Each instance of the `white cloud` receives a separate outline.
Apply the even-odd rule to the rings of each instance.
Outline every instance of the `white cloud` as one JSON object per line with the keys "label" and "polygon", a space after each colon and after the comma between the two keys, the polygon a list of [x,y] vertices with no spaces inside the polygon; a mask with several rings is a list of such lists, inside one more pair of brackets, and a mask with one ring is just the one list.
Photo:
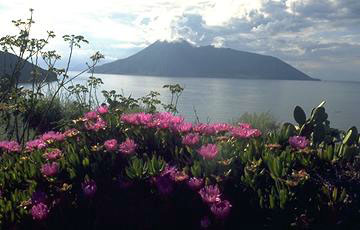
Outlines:
{"label": "white cloud", "polygon": [[[76,54],[79,59],[87,57],[97,50],[102,51],[107,57],[116,58],[125,57],[157,40],[173,40],[184,39],[195,45],[207,45],[211,44],[218,47],[227,47],[277,56],[297,66],[306,71],[317,68],[316,74],[321,75],[321,68],[324,73],[329,72],[325,62],[332,64],[334,59],[348,60],[347,68],[353,64],[352,69],[357,69],[352,59],[357,51],[360,51],[360,30],[357,26],[360,22],[360,18],[357,13],[360,8],[360,1],[354,0],[208,0],[89,0],[64,0],[60,1],[38,0],[6,0],[0,2],[0,36],[17,33],[11,23],[13,19],[25,18],[29,16],[28,8],[34,8],[34,19],[36,23],[33,29],[33,35],[37,37],[44,37],[47,30],[53,30],[58,36],[51,44],[49,49],[57,49],[65,58],[68,53],[68,46],[62,41],[61,36],[65,34],[83,35],[90,41],[90,45],[84,45],[83,50],[76,50]],[[317,63],[320,54],[322,61]]]}

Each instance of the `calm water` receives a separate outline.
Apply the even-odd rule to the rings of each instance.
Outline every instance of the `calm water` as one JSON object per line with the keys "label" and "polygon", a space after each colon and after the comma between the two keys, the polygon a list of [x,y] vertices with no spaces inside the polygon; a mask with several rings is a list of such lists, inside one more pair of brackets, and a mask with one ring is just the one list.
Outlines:
{"label": "calm water", "polygon": [[[100,77],[104,83],[99,92],[104,89],[109,90],[115,89],[119,92],[123,92],[126,96],[131,95],[136,98],[143,96],[152,90],[160,92],[162,102],[169,102],[170,98],[170,94],[167,89],[161,87],[166,84],[181,84],[185,89],[180,98],[178,107],[180,112],[188,121],[195,121],[194,107],[202,123],[208,121],[215,122],[223,121],[228,122],[246,112],[270,112],[280,121],[287,121],[294,122],[292,115],[293,110],[296,105],[301,105],[308,115],[312,108],[318,105],[322,100],[326,101],[325,107],[333,126],[342,129],[347,129],[353,125],[360,127],[360,111],[359,107],[360,97],[360,83],[352,82],[346,82],[324,81],[318,82],[306,81],[260,80],[224,79],[210,78],[190,78],[115,75],[96,74],[96,77]],[[87,77],[78,78],[76,82],[85,82]]]}

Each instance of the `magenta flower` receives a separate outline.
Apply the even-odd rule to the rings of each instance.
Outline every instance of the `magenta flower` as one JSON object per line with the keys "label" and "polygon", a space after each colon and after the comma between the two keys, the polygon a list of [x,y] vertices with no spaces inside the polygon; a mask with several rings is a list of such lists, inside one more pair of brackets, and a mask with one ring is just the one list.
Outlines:
{"label": "magenta flower", "polygon": [[201,189],[200,189],[199,193],[202,198],[204,202],[211,204],[212,203],[219,202],[221,194],[219,189],[217,185],[209,185],[207,186],[206,186]]}
{"label": "magenta flower", "polygon": [[84,117],[88,120],[93,120],[97,119],[97,113],[93,111],[92,111],[85,113]]}
{"label": "magenta flower", "polygon": [[56,148],[56,149],[51,150],[51,151],[44,154],[43,156],[48,160],[54,160],[59,159],[62,155],[62,154],[61,150]]}
{"label": "magenta flower", "polygon": [[188,134],[182,138],[182,143],[185,145],[193,145],[197,144],[200,140],[200,136],[198,134],[194,133],[189,133],[191,134]]}
{"label": "magenta flower", "polygon": [[0,148],[4,150],[4,151],[11,152],[20,152],[21,150],[21,146],[15,141],[0,141]]}
{"label": "magenta flower", "polygon": [[250,124],[246,123],[238,123],[238,126],[243,129],[252,129],[252,126]]}
{"label": "magenta flower", "polygon": [[92,130],[96,132],[100,130],[101,129],[105,129],[107,124],[105,123],[107,122],[100,118],[97,118],[96,122],[95,123],[92,121],[87,121],[85,124],[85,128],[89,130]]}
{"label": "magenta flower", "polygon": [[204,179],[200,178],[193,177],[191,178],[187,181],[187,183],[190,188],[191,189],[195,191],[196,191],[202,188],[204,184]]}
{"label": "magenta flower", "polygon": [[115,139],[110,139],[112,140],[108,140],[104,142],[104,145],[107,151],[111,152],[116,150],[117,148],[117,140]]}
{"label": "magenta flower", "polygon": [[58,173],[59,169],[59,164],[57,162],[53,162],[51,163],[46,163],[42,165],[41,170],[42,174],[49,177],[55,176]]}
{"label": "magenta flower", "polygon": [[173,180],[174,182],[175,178],[175,174],[179,171],[178,170],[175,166],[171,166],[168,164],[166,164],[163,170],[160,174],[160,176],[167,176]]}
{"label": "magenta flower", "polygon": [[107,105],[103,105],[99,107],[96,109],[96,112],[101,115],[107,114],[109,112],[108,107]]}
{"label": "magenta flower", "polygon": [[26,148],[25,146],[26,151],[31,151],[29,152],[33,151],[37,149],[41,149],[46,147],[47,145],[43,140],[39,139],[34,139],[36,140],[28,141],[26,144]]}
{"label": "magenta flower", "polygon": [[309,144],[309,140],[306,139],[306,137],[300,136],[293,136],[289,138],[289,143],[293,148],[302,149],[306,148]]}
{"label": "magenta flower", "polygon": [[59,132],[50,131],[46,133],[45,133],[41,136],[41,140],[42,140],[47,143],[50,143],[54,141],[63,141],[65,139],[65,135]]}
{"label": "magenta flower", "polygon": [[46,219],[49,213],[49,209],[47,205],[41,202],[32,206],[31,210],[31,214],[34,220],[42,220]]}
{"label": "magenta flower", "polygon": [[216,202],[212,204],[210,209],[213,214],[219,219],[225,219],[230,213],[232,205],[231,205],[229,201],[225,200],[217,202]]}
{"label": "magenta flower", "polygon": [[218,153],[218,150],[216,144],[204,144],[206,145],[202,145],[200,149],[196,151],[201,155],[205,159],[211,160],[215,158]]}
{"label": "magenta flower", "polygon": [[93,197],[95,194],[97,190],[97,186],[95,181],[91,179],[89,180],[85,180],[82,184],[82,189],[85,196],[89,197]]}
{"label": "magenta flower", "polygon": [[216,123],[218,124],[214,124],[211,126],[215,129],[216,133],[222,132],[226,132],[230,130],[231,130],[232,126],[228,124],[224,123]]}
{"label": "magenta flower", "polygon": [[235,127],[231,129],[231,132],[232,136],[239,138],[247,138],[258,137],[262,135],[260,130],[256,129],[249,129],[241,127]]}
{"label": "magenta flower", "polygon": [[123,114],[120,118],[120,120],[124,122],[125,123],[126,123],[134,125],[138,125],[139,124],[137,118],[136,114]]}
{"label": "magenta flower", "polygon": [[208,125],[206,124],[198,123],[200,124],[195,125],[193,128],[193,130],[194,132],[203,133],[205,129],[206,129]]}
{"label": "magenta flower", "polygon": [[182,133],[190,132],[192,129],[192,123],[186,122],[185,122],[174,126],[175,131]]}
{"label": "magenta flower", "polygon": [[153,116],[152,114],[148,114],[141,112],[141,113],[123,114],[120,119],[122,121],[125,123],[135,125],[145,125],[147,126],[152,123]]}
{"label": "magenta flower", "polygon": [[134,153],[136,149],[137,145],[134,140],[128,138],[123,142],[121,143],[119,147],[120,151],[121,152],[127,155]]}

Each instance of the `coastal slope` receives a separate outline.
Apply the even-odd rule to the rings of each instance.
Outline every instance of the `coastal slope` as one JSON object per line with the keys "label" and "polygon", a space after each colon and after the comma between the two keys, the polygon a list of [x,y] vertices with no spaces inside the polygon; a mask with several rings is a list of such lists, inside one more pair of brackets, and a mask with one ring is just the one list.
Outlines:
{"label": "coastal slope", "polygon": [[104,64],[95,68],[95,73],[110,74],[135,75],[169,76],[184,77],[216,77],[250,79],[268,79],[291,80],[317,80],[309,76],[281,60],[275,57],[240,51],[228,48],[216,48],[212,46],[206,46],[196,47],[185,41],[170,42],[162,41],[157,41],[139,52],[127,58]]}
{"label": "coastal slope", "polygon": [[[52,72],[43,69],[34,65],[27,61],[25,61],[23,67],[20,72],[19,79],[20,82],[24,82],[24,83],[32,81],[32,77],[31,72],[33,72],[35,68],[38,70],[39,74],[40,74],[38,79],[41,80],[52,81],[56,80],[56,74]],[[13,76],[13,72],[16,64],[18,61],[18,57],[10,53],[0,51],[0,78]]]}

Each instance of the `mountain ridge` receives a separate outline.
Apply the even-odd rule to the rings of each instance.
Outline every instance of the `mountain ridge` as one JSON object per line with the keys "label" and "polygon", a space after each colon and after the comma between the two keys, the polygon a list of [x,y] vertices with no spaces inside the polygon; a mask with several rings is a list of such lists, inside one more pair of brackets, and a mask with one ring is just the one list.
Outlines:
{"label": "mountain ridge", "polygon": [[144,49],[129,57],[104,64],[95,68],[95,73],[114,74],[137,75],[167,76],[182,77],[211,77],[230,78],[253,79],[303,80],[319,80],[310,77],[304,73],[279,59],[275,57],[271,56],[236,50],[228,48],[216,48],[212,46],[204,46],[196,47],[185,41],[173,42],[161,41],[157,41]]}
{"label": "mountain ridge", "polygon": [[[31,82],[32,80],[31,73],[36,67],[39,71],[40,75],[40,79],[44,80],[46,77],[46,81],[55,81],[56,79],[56,74],[43,69],[37,66],[35,66],[31,63],[27,61],[26,60],[23,67],[20,72],[19,81],[23,83]],[[0,79],[6,76],[12,76],[14,69],[19,57],[13,54],[6,52],[0,51]]]}

